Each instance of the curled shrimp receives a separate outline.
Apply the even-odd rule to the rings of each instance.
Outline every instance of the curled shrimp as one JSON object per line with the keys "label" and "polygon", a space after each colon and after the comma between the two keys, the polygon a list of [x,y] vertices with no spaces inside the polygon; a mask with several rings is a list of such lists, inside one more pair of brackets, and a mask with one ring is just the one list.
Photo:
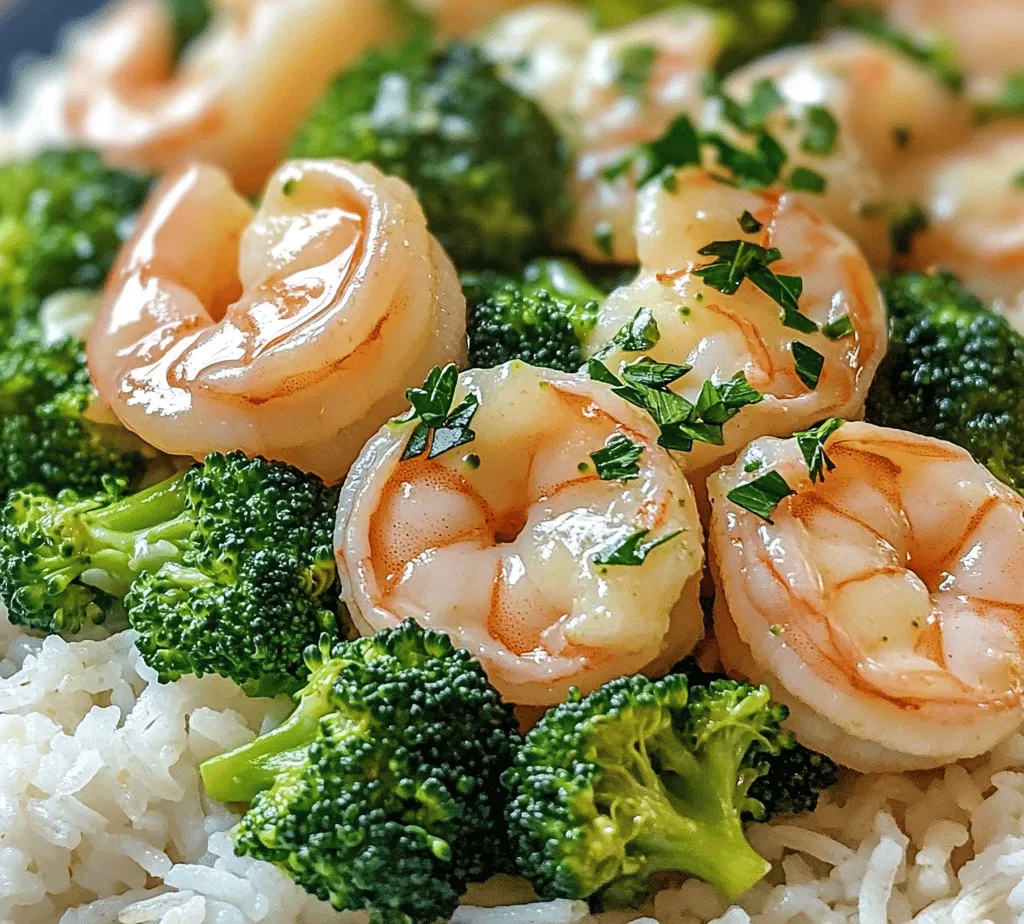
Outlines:
{"label": "curled shrimp", "polygon": [[[365,448],[343,486],[334,545],[345,597],[356,626],[367,635],[410,617],[446,633],[480,659],[494,684],[511,703],[544,707],[563,701],[571,685],[590,691],[617,676],[643,671],[663,672],[694,647],[705,631],[698,595],[703,560],[702,531],[690,486],[657,440],[657,431],[643,413],[589,379],[514,362],[494,369],[462,373],[455,401],[472,394],[480,404],[471,424],[475,439],[456,451],[403,460],[412,425],[387,424]],[[591,456],[616,440],[633,444],[636,472],[625,480],[604,480]],[[601,563],[615,548],[621,548],[624,563]],[[627,555],[630,541],[641,555]]]}
{"label": "curled shrimp", "polygon": [[969,74],[968,87],[983,96],[997,87],[1003,78],[1021,70],[1021,36],[1024,32],[1024,8],[1018,0],[867,0],[860,0],[860,4],[882,10],[893,24],[912,33],[936,38],[952,45],[958,62]]}
{"label": "curled shrimp", "polygon": [[278,162],[299,122],[333,76],[366,48],[397,35],[398,23],[385,0],[220,0],[208,28],[190,45],[181,61],[175,65],[173,33],[162,0],[130,0],[112,11],[79,45],[67,75],[63,115],[65,132],[72,143],[100,149],[113,164],[162,171],[190,157],[221,165],[230,173],[236,185],[248,194],[257,192]]}
{"label": "curled shrimp", "polygon": [[912,238],[908,260],[913,266],[926,269],[937,265],[954,270],[973,291],[994,304],[1020,331],[1024,332],[1024,187],[1020,179],[1024,165],[1024,122],[985,127],[952,152],[924,160],[904,173],[896,182],[908,198],[920,202],[927,217],[927,226]]}
{"label": "curled shrimp", "polygon": [[211,451],[236,449],[288,462],[332,482],[339,480],[379,423],[404,407],[404,390],[420,383],[435,364],[460,360],[465,350],[465,305],[452,264],[427,230],[424,216],[409,186],[368,166],[335,161],[293,161],[282,166],[269,183],[261,209],[256,214],[217,167],[191,166],[165,179],[153,195],[109,279],[104,301],[87,339],[90,374],[101,397],[128,429],[167,453],[201,458]]}
{"label": "curled shrimp", "polygon": [[[694,478],[727,460],[751,440],[762,435],[787,436],[828,416],[854,417],[861,411],[872,376],[886,351],[886,316],[881,296],[866,261],[852,241],[788,192],[746,190],[721,184],[703,170],[680,170],[668,189],[658,181],[643,187],[639,199],[638,236],[641,270],[635,281],[613,292],[600,309],[597,322],[584,345],[588,357],[599,353],[614,374],[640,357],[692,367],[690,371],[669,386],[695,404],[706,380],[718,386],[740,373],[764,398],[742,409],[723,426],[721,445],[699,442],[677,459]],[[801,277],[800,313],[822,329],[805,334],[784,323],[779,304],[747,278],[733,294],[724,294],[703,281],[696,271],[716,261],[697,252],[711,243],[741,240],[780,251],[781,259],[770,265],[775,274]],[[613,339],[643,309],[649,309],[657,326],[657,340],[645,350],[626,350]],[[810,347],[823,357],[820,377],[813,388],[799,377],[794,354],[794,341]],[[746,212],[761,228],[748,234],[738,222]]]}
{"label": "curled shrimp", "polygon": [[[741,101],[747,100],[757,82],[770,79],[785,102],[767,119],[766,127],[790,155],[786,170],[801,166],[817,172],[827,181],[824,192],[800,194],[805,201],[856,240],[873,266],[886,267],[890,261],[891,251],[884,208],[891,176],[919,158],[953,144],[970,130],[971,111],[966,102],[905,56],[885,46],[851,36],[841,36],[816,45],[779,52],[739,70],[724,83],[728,95]],[[837,122],[838,133],[820,154],[809,141],[809,120],[816,106]],[[722,130],[720,108],[712,104],[705,120]]]}
{"label": "curled shrimp", "polygon": [[[791,707],[790,726],[803,743],[858,771],[897,771],[927,768],[978,755],[1020,727],[1024,629],[1024,590],[1018,577],[1024,564],[1024,501],[957,446],[935,439],[861,423],[846,423],[825,446],[834,468],[814,484],[797,440],[760,439],[749,446],[733,465],[716,472],[708,486],[714,509],[709,539],[717,589],[715,629],[722,658],[728,669],[771,686],[773,696]],[[780,474],[795,492],[778,504],[769,523],[728,499],[728,493],[770,471]]]}
{"label": "curled shrimp", "polygon": [[640,144],[659,138],[680,113],[699,111],[703,103],[702,80],[720,55],[720,39],[712,15],[691,9],[671,11],[648,17],[621,29],[596,33],[584,11],[558,4],[539,4],[511,14],[494,25],[487,43],[489,56],[505,64],[504,76],[523,93],[536,99],[567,137],[576,159],[569,184],[575,212],[563,244],[593,262],[635,263],[635,184],[629,175],[610,180],[603,174]]}

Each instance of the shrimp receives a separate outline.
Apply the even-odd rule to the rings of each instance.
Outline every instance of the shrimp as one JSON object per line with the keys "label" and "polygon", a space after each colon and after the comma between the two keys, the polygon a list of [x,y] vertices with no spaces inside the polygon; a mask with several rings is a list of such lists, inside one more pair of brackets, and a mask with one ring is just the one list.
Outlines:
{"label": "shrimp", "polygon": [[453,265],[427,230],[425,217],[408,185],[369,166],[332,161],[293,161],[282,166],[271,180],[260,210],[256,214],[217,167],[192,165],[165,179],[152,197],[113,270],[87,345],[90,374],[100,396],[126,427],[166,453],[202,458],[209,452],[236,449],[288,462],[332,482],[339,480],[379,423],[404,407],[404,390],[420,383],[435,364],[461,360],[465,350],[465,304]]}
{"label": "shrimp", "polygon": [[211,23],[175,67],[172,32],[162,0],[131,0],[116,8],[81,44],[71,62],[66,81],[63,120],[68,142],[98,149],[115,165],[161,171],[192,157],[223,166],[243,192],[256,193],[281,159],[286,144],[303,117],[336,73],[367,48],[398,34],[398,23],[386,0],[220,0]]}
{"label": "shrimp", "polygon": [[969,74],[968,87],[971,92],[986,95],[997,87],[1004,78],[1021,70],[1021,37],[1024,32],[1024,8],[1018,0],[872,0],[866,3],[861,0],[861,4],[881,9],[894,24],[913,33],[934,35],[952,44],[958,61]]}
{"label": "shrimp", "polygon": [[924,160],[907,171],[894,182],[910,198],[921,202],[928,220],[926,228],[913,237],[908,261],[915,267],[926,269],[936,265],[954,270],[966,284],[1007,316],[1017,329],[1024,333],[1024,146],[1024,121],[981,129],[963,145],[950,153]]}
{"label": "shrimp", "polygon": [[[356,626],[366,635],[410,618],[445,632],[480,659],[492,682],[511,703],[545,707],[563,701],[572,685],[589,692],[617,676],[639,672],[663,673],[694,646],[705,630],[698,595],[703,563],[702,530],[689,484],[657,440],[659,434],[645,414],[586,377],[512,363],[493,369],[462,373],[456,399],[473,394],[480,404],[471,425],[476,438],[459,452],[402,460],[411,425],[386,425],[355,462],[342,490],[334,544],[343,592]],[[630,441],[638,455],[635,474],[627,480],[603,480],[591,455],[616,439]],[[630,564],[600,564],[596,559],[639,541],[644,552]]]}
{"label": "shrimp", "polygon": [[502,19],[494,28],[486,45],[489,57],[504,64],[503,76],[542,106],[564,133],[576,158],[569,183],[575,213],[562,244],[591,261],[629,263],[636,261],[635,221],[636,189],[630,176],[610,181],[602,175],[641,143],[658,139],[680,113],[699,112],[703,104],[702,79],[718,58],[722,46],[711,14],[691,9],[664,12],[610,32],[595,33],[584,10],[553,4],[531,6]]}
{"label": "shrimp", "polygon": [[[704,381],[722,384],[741,371],[765,399],[744,408],[723,427],[723,444],[695,443],[691,452],[676,456],[692,479],[725,461],[756,436],[787,436],[828,416],[855,416],[861,411],[871,379],[886,350],[886,317],[882,299],[867,263],[852,241],[788,192],[744,190],[722,184],[703,171],[688,168],[676,174],[673,193],[661,183],[650,183],[639,192],[638,234],[641,269],[635,281],[613,292],[599,310],[597,322],[583,346],[588,357],[600,352],[613,373],[645,354],[656,361],[691,366],[692,370],[672,384],[670,389],[696,403]],[[802,278],[801,313],[821,326],[848,319],[850,332],[831,340],[822,333],[802,334],[783,324],[779,305],[747,279],[734,294],[726,295],[704,283],[695,271],[715,260],[697,253],[708,244],[741,239],[781,251],[782,258],[770,267],[776,273]],[[651,311],[658,327],[658,342],[643,352],[627,352],[609,341],[644,307]],[[795,340],[810,346],[825,358],[820,377],[813,390],[797,374],[793,352]],[[747,235],[737,221],[747,211],[761,226],[761,230]]]}
{"label": "shrimp", "polygon": [[[766,127],[781,143],[791,158],[787,168],[807,167],[822,175],[827,183],[824,193],[804,193],[800,197],[856,240],[874,267],[888,267],[891,251],[884,209],[890,177],[908,164],[956,142],[970,131],[971,112],[967,103],[906,57],[886,46],[844,35],[821,44],[783,51],[758,61],[735,73],[724,83],[727,94],[740,100],[747,99],[758,80],[771,79],[785,103],[768,119]],[[819,155],[803,150],[808,133],[807,117],[812,107],[825,107],[840,128],[830,151]],[[720,116],[713,106],[706,118],[715,128],[722,129]]]}
{"label": "shrimp", "polygon": [[[770,685],[774,697],[791,708],[789,725],[803,743],[860,772],[924,769],[978,755],[1018,730],[1022,717],[1024,590],[1018,577],[1024,564],[1024,499],[998,481],[962,448],[936,439],[861,423],[847,423],[828,441],[827,453],[836,468],[815,484],[796,440],[761,439],[751,444],[732,466],[720,470],[708,483],[714,509],[710,534],[710,552],[716,584],[715,630],[723,662],[730,671]],[[771,470],[783,476],[795,493],[782,501],[768,523],[728,499],[728,492]]]}

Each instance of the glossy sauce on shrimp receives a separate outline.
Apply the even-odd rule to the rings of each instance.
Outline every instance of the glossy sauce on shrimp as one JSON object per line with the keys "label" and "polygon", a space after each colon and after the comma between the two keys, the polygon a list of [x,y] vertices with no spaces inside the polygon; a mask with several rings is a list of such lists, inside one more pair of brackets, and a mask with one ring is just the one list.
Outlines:
{"label": "glossy sauce on shrimp", "polygon": [[[770,79],[783,100],[765,124],[790,155],[785,171],[803,166],[824,177],[825,190],[800,194],[804,201],[855,239],[873,266],[888,267],[891,253],[885,205],[891,197],[890,182],[893,176],[922,157],[956,144],[970,129],[971,111],[966,101],[937,80],[933,74],[886,45],[851,36],[841,36],[819,44],[782,51],[753,63],[731,75],[724,85],[728,95],[746,103],[758,82]],[[834,136],[813,138],[811,119],[834,120]],[[711,103],[707,118],[709,126],[726,131],[719,107]]]}
{"label": "glossy sauce on shrimp", "polygon": [[[958,447],[935,439],[860,423],[845,423],[825,448],[835,468],[812,484],[805,458],[795,440],[762,439],[750,444],[733,465],[714,474],[708,486],[714,507],[709,544],[716,584],[716,637],[727,670],[770,685],[774,697],[791,707],[790,726],[803,743],[859,771],[895,771],[933,767],[982,753],[1019,728],[1024,677],[1024,588],[1018,578],[1024,567],[1024,500]],[[729,499],[728,493],[771,471],[780,474],[795,493],[781,501],[768,522]]]}
{"label": "glossy sauce on shrimp", "polygon": [[161,171],[192,157],[223,166],[243,192],[256,193],[280,160],[287,142],[305,114],[335,74],[370,46],[381,44],[398,34],[398,18],[385,0],[219,0],[208,28],[188,47],[180,63],[174,61],[174,35],[162,0],[129,0],[112,11],[81,44],[69,65],[63,107],[64,130],[71,143],[100,149],[112,164]]}
{"label": "glossy sauce on shrimp", "polygon": [[[724,426],[722,446],[696,442],[691,452],[675,454],[689,474],[704,472],[732,456],[748,442],[761,435],[789,435],[828,416],[856,416],[862,408],[870,381],[886,350],[886,318],[881,296],[867,263],[852,241],[788,192],[744,190],[722,184],[705,172],[689,168],[678,173],[669,190],[660,181],[646,185],[639,197],[638,232],[641,272],[633,282],[613,292],[599,310],[598,320],[584,347],[588,355],[600,354],[613,373],[644,355],[658,362],[690,366],[691,370],[671,385],[671,390],[695,403],[705,380],[720,385],[740,373],[765,397],[761,402],[745,407]],[[777,248],[782,257],[770,267],[775,274],[801,278],[800,313],[820,327],[816,333],[802,333],[784,323],[779,304],[747,279],[730,295],[709,286],[696,272],[717,259],[697,252],[713,243],[741,241],[765,248]],[[658,327],[658,341],[645,351],[626,351],[610,341],[645,307],[650,310]],[[807,345],[824,358],[821,373],[813,389],[799,377],[792,347],[795,341]],[[747,234],[739,222],[747,212],[760,228]]]}
{"label": "glossy sauce on shrimp", "polygon": [[636,261],[635,215],[636,193],[634,177],[625,174],[610,180],[604,174],[639,144],[659,138],[681,112],[698,113],[703,105],[702,80],[720,54],[720,41],[712,15],[692,9],[673,10],[645,18],[626,27],[604,32],[594,30],[587,12],[564,4],[535,4],[499,20],[489,32],[486,47],[490,57],[504,65],[503,76],[524,94],[536,100],[564,133],[576,158],[569,184],[575,211],[563,244],[591,261],[629,263]]}
{"label": "glossy sauce on shrimp", "polygon": [[[666,451],[657,446],[657,430],[643,413],[587,378],[513,363],[490,370],[474,370],[461,375],[456,401],[472,394],[480,404],[471,422],[473,441],[431,459],[425,454],[403,460],[413,424],[388,424],[364,449],[343,486],[335,542],[343,593],[359,631],[367,635],[411,617],[446,634],[481,660],[491,680],[507,700],[522,705],[548,706],[563,701],[572,685],[589,692],[615,677],[640,671],[663,672],[693,648],[705,631],[698,595],[703,560],[702,533],[691,488]],[[605,480],[591,457],[616,439],[633,443],[636,474]],[[601,563],[618,547],[622,562]]]}
{"label": "glossy sauce on shrimp", "polygon": [[426,220],[408,185],[369,166],[333,161],[293,161],[278,169],[256,214],[217,168],[193,165],[162,181],[112,272],[101,310],[87,338],[90,375],[102,399],[128,428],[166,453],[202,458],[209,452],[236,449],[288,462],[333,482],[342,478],[365,440],[390,416],[405,406],[404,390],[420,383],[435,364],[461,360],[465,350],[465,303],[452,264],[426,228]]}
{"label": "glossy sauce on shrimp", "polygon": [[906,262],[919,269],[938,267],[953,270],[969,288],[1004,314],[1019,331],[1024,332],[1024,180],[1024,120],[982,128],[950,152],[917,162],[895,181],[905,197],[920,203],[928,220],[925,227],[913,236]]}

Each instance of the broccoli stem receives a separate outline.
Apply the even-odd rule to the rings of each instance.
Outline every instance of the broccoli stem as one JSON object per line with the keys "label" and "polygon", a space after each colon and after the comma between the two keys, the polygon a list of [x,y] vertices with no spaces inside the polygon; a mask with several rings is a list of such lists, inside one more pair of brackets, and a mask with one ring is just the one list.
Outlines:
{"label": "broccoli stem", "polygon": [[279,775],[302,766],[308,761],[308,747],[317,738],[321,719],[332,712],[330,691],[339,671],[347,662],[336,659],[322,664],[314,670],[300,696],[298,707],[282,725],[247,744],[208,760],[201,765],[200,772],[208,795],[217,801],[230,802],[249,802],[260,792],[271,787]]}
{"label": "broccoli stem", "polygon": [[648,741],[631,765],[606,776],[606,793],[610,805],[640,806],[634,817],[645,820],[630,832],[628,852],[643,859],[632,882],[645,881],[651,874],[665,870],[684,870],[714,885],[731,901],[762,879],[772,867],[747,842],[737,806],[750,782],[740,773],[741,762],[752,742],[749,729],[738,726],[717,733],[697,752],[681,750],[668,730]]}
{"label": "broccoli stem", "polygon": [[143,570],[155,570],[165,563],[178,558],[195,525],[190,514],[186,510],[186,488],[183,475],[176,475],[166,481],[97,509],[86,512],[70,527],[85,537],[84,548],[88,564],[81,577],[81,581],[122,598],[139,572]]}

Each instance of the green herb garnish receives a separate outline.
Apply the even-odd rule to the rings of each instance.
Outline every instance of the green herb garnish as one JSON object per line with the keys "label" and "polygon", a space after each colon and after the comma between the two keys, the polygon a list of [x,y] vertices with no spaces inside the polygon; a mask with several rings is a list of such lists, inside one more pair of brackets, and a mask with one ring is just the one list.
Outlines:
{"label": "green herb garnish", "polygon": [[639,476],[639,467],[637,463],[644,450],[643,446],[620,433],[616,433],[609,437],[603,448],[590,454],[600,480],[628,480]]}

